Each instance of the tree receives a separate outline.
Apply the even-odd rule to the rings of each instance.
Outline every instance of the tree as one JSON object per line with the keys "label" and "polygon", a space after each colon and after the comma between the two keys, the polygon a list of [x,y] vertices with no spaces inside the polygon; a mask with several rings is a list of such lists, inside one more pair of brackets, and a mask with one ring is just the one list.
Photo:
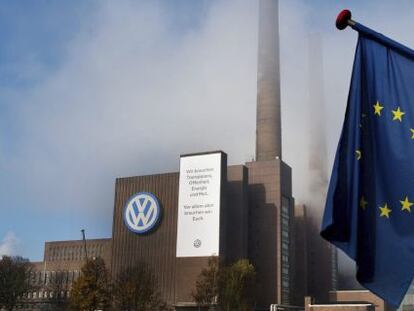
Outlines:
{"label": "tree", "polygon": [[29,278],[30,273],[32,270],[32,264],[28,260],[21,257],[15,257],[3,256],[0,262],[0,308],[4,308],[9,311],[13,310],[22,296],[32,289]]}
{"label": "tree", "polygon": [[71,309],[84,311],[105,310],[110,306],[110,287],[109,274],[102,259],[98,257],[97,259],[87,261],[81,270],[81,276],[74,282],[71,293],[70,302]]}
{"label": "tree", "polygon": [[195,291],[191,292],[193,297],[198,306],[210,306],[217,303],[219,276],[218,271],[219,273],[218,257],[210,257],[208,261],[208,266],[202,270],[196,282],[196,286]]}
{"label": "tree", "polygon": [[146,263],[139,263],[131,267],[124,269],[119,275],[116,280],[113,287],[114,301],[117,310],[130,311],[143,311],[166,310],[166,304],[161,300],[159,292],[157,290],[157,282],[153,273]]}
{"label": "tree", "polygon": [[196,288],[192,295],[198,306],[203,307],[209,307],[217,304],[217,296],[218,298],[218,304],[223,311],[236,310],[240,311],[251,310],[254,302],[255,284],[255,270],[252,264],[247,260],[243,259],[236,262],[229,266],[219,266],[219,262],[217,257],[211,257],[206,268],[202,270],[196,282]]}
{"label": "tree", "polygon": [[223,311],[238,310],[240,311],[251,310],[253,306],[255,287],[255,276],[256,274],[254,266],[245,259],[237,261],[233,264],[220,270],[219,287],[219,305]]}

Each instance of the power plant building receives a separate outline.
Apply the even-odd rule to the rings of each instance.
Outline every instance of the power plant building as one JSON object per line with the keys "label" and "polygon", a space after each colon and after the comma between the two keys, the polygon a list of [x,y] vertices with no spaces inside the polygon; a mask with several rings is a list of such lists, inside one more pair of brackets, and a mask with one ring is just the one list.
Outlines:
{"label": "power plant building", "polygon": [[[259,0],[259,32],[256,137],[256,160],[240,165],[227,166],[227,154],[222,151],[215,151],[180,155],[180,172],[160,173],[144,176],[124,177],[116,179],[112,235],[112,239],[89,240],[87,250],[94,249],[88,256],[100,256],[104,258],[114,279],[121,270],[139,263],[145,262],[155,274],[162,298],[177,310],[185,310],[196,306],[192,296],[197,278],[211,256],[217,256],[221,263],[228,264],[240,259],[249,259],[257,271],[257,308],[269,309],[270,304],[286,305],[303,305],[303,297],[307,294],[309,282],[305,260],[307,251],[306,232],[300,231],[306,220],[305,207],[296,207],[300,218],[295,229],[295,203],[292,193],[292,170],[282,159],[278,16],[278,0]],[[36,270],[40,272],[64,270],[57,263],[64,261],[74,271],[80,271],[83,256],[82,241],[46,243],[44,262],[36,264]],[[332,274],[321,270],[319,277],[323,278],[323,273]],[[72,281],[79,275],[70,277]],[[326,287],[326,296],[330,289]]]}
{"label": "power plant building", "polygon": [[[256,161],[249,162],[244,165],[227,166],[227,156],[224,152],[212,153],[221,155],[221,194],[219,225],[215,228],[219,235],[217,255],[222,263],[229,263],[238,259],[247,258],[253,263],[257,271],[258,291],[257,301],[259,306],[267,307],[271,304],[292,304],[293,272],[293,246],[292,242],[294,221],[291,173],[291,168],[281,160],[281,134],[278,17],[278,2],[273,0],[264,0],[259,3],[259,44],[258,67],[257,124]],[[157,274],[162,295],[167,302],[179,308],[194,305],[192,295],[196,280],[202,269],[207,266],[209,254],[178,256],[177,237],[179,210],[180,174],[184,174],[182,166],[180,172],[117,179],[115,190],[115,203],[113,227],[111,271],[114,277],[123,269],[138,262],[147,262]],[[144,235],[135,234],[126,227],[124,210],[127,200],[136,193],[150,193],[156,196],[162,206],[162,219],[157,230]],[[206,154],[186,155],[180,159],[188,157],[203,158]],[[207,168],[201,165],[201,169]]]}

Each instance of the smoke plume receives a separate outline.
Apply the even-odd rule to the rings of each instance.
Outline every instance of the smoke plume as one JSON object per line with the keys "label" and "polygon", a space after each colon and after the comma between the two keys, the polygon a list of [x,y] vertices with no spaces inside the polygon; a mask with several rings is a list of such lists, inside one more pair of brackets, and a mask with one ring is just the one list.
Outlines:
{"label": "smoke plume", "polygon": [[13,232],[10,231],[6,233],[6,234],[0,243],[0,256],[6,255],[9,256],[14,256],[19,254],[20,248],[21,243],[20,240]]}

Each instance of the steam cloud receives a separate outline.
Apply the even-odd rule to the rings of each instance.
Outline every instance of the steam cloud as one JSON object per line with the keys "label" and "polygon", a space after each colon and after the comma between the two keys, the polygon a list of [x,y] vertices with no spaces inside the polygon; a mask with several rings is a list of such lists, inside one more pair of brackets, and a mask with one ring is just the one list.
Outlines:
{"label": "steam cloud", "polygon": [[6,234],[2,241],[0,243],[0,256],[7,255],[7,256],[11,256],[18,255],[19,254],[21,242],[13,232],[10,231],[6,233]]}

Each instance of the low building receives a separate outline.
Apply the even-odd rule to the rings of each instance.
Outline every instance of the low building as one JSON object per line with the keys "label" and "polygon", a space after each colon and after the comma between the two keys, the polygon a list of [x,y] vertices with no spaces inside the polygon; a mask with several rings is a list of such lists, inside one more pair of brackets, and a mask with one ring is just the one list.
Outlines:
{"label": "low building", "polygon": [[342,302],[340,303],[351,302],[364,302],[371,303],[375,307],[375,311],[390,311],[395,310],[390,306],[381,298],[377,296],[371,292],[367,290],[338,290],[336,291],[331,291],[329,294],[329,299],[331,303]]}
{"label": "low building", "polygon": [[86,258],[92,259],[98,257],[102,257],[109,271],[111,263],[111,239],[92,239],[86,241],[86,254],[84,241],[80,240],[45,242],[44,259],[42,262],[33,262],[33,270],[30,276],[30,281],[33,286],[33,290],[25,295],[21,307],[25,309],[34,310],[42,309],[51,310],[59,310],[58,305],[65,303],[70,295],[70,291],[74,282],[81,275],[81,269],[85,262]]}
{"label": "low building", "polygon": [[372,303],[366,302],[345,302],[339,303],[341,302],[335,302],[324,304],[313,304],[311,297],[305,297],[305,311],[374,311],[375,307]]}
{"label": "low building", "polygon": [[386,304],[384,300],[380,298],[371,292],[367,290],[339,290],[337,291],[329,291],[329,303],[322,304],[314,303],[313,298],[309,297],[310,296],[305,297],[305,311],[391,311],[395,309]]}

